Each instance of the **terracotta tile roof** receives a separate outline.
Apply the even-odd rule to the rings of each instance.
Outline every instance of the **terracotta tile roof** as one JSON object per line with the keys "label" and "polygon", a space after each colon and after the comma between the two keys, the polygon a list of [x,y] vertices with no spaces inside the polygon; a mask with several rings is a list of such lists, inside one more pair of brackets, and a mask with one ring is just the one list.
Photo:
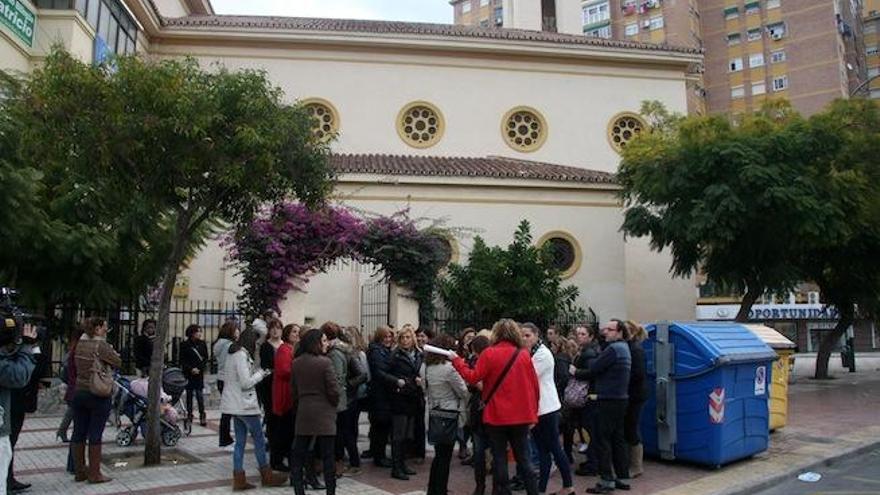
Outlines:
{"label": "terracotta tile roof", "polygon": [[615,184],[615,176],[611,173],[554,164],[494,156],[479,158],[422,156],[375,154],[333,154],[330,158],[331,165],[338,174],[355,173],[406,176],[430,176],[498,178],[605,184]]}
{"label": "terracotta tile roof", "polygon": [[690,54],[702,54],[700,49],[670,45],[606,39],[594,37],[527,30],[428,23],[341,19],[263,16],[212,15],[192,15],[178,18],[163,18],[163,24],[169,28],[216,28],[271,29],[303,31],[397,35],[432,36],[447,38],[462,38],[535,42],[568,45],[577,45],[672,52]]}

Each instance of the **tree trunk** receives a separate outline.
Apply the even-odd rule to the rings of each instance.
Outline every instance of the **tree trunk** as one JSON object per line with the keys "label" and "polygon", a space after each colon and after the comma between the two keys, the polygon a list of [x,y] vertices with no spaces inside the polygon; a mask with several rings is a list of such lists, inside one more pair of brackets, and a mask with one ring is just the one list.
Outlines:
{"label": "tree trunk", "polygon": [[148,399],[147,428],[144,463],[145,466],[159,465],[161,461],[160,394],[165,356],[165,345],[168,336],[170,323],[170,305],[176,278],[186,252],[185,246],[189,243],[186,234],[189,220],[189,216],[179,212],[173,247],[162,282],[157,324],[157,334],[153,344],[153,349],[150,366]]}
{"label": "tree trunk", "polygon": [[840,317],[834,329],[822,338],[816,358],[815,379],[826,379],[830,378],[828,371],[830,357],[834,346],[845,332],[854,323],[854,306],[850,303],[837,308],[840,313]]}
{"label": "tree trunk", "polygon": [[762,288],[758,287],[758,284],[749,284],[746,289],[746,292],[743,297],[741,303],[738,313],[734,320],[735,322],[744,323],[748,322],[748,319],[751,308],[763,292]]}

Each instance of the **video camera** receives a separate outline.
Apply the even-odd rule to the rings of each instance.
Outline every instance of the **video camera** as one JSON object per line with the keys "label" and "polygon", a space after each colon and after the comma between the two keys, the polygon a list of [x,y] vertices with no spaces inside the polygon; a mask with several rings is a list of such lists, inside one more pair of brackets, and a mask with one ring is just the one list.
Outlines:
{"label": "video camera", "polygon": [[45,327],[43,324],[43,318],[32,314],[24,313],[15,303],[14,298],[17,294],[16,290],[6,287],[0,287],[0,346],[4,346],[12,343],[21,343],[22,339],[22,333],[25,324],[31,324],[37,327],[38,333],[37,340],[42,340],[45,336]]}

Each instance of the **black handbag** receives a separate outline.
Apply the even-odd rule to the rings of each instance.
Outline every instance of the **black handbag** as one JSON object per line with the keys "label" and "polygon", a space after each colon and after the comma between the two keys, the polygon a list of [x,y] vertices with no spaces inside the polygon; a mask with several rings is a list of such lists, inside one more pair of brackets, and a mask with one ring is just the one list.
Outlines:
{"label": "black handbag", "polygon": [[459,412],[460,411],[434,408],[429,411],[429,418],[427,436],[429,442],[433,444],[454,444],[457,437]]}

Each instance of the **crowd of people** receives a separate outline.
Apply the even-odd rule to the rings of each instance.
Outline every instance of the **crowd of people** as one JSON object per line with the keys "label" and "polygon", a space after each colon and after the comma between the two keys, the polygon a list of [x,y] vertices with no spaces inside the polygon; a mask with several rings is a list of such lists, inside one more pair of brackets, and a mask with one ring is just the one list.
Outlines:
{"label": "crowd of people", "polygon": [[[362,459],[389,470],[390,479],[408,480],[425,461],[427,443],[435,448],[427,483],[427,495],[446,495],[456,443],[460,464],[473,467],[474,495],[504,494],[523,489],[528,495],[546,493],[554,464],[563,482],[559,495],[575,493],[575,475],[599,477],[588,494],[630,489],[630,480],[642,473],[639,415],[647,395],[643,328],[633,322],[613,320],[601,326],[577,325],[567,337],[553,327],[543,330],[534,324],[502,319],[488,329],[466,328],[456,336],[406,325],[400,328],[378,327],[367,344],[359,328],[328,322],[316,328],[284,323],[271,312],[241,330],[238,320],[225,321],[212,348],[217,367],[217,387],[220,393],[219,445],[232,452],[234,491],[252,489],[244,469],[245,444],[250,436],[263,487],[292,485],[297,495],[308,489],[335,493],[337,477],[360,475]],[[74,422],[68,469],[77,481],[99,483],[109,481],[100,471],[101,439],[111,403],[101,390],[100,381],[122,362],[105,338],[106,322],[90,317],[71,338],[70,358],[65,363],[69,410],[57,434],[66,438],[67,424]],[[191,325],[180,348],[179,364],[187,380],[187,411],[194,420],[194,398],[202,426],[206,424],[203,391],[209,364],[208,346],[198,325]],[[155,334],[155,322],[147,322],[137,353],[142,374],[149,363],[147,348]],[[367,413],[369,448],[359,452],[360,417]],[[574,452],[584,453],[585,461],[577,463]],[[510,454],[516,463],[511,477]]]}

